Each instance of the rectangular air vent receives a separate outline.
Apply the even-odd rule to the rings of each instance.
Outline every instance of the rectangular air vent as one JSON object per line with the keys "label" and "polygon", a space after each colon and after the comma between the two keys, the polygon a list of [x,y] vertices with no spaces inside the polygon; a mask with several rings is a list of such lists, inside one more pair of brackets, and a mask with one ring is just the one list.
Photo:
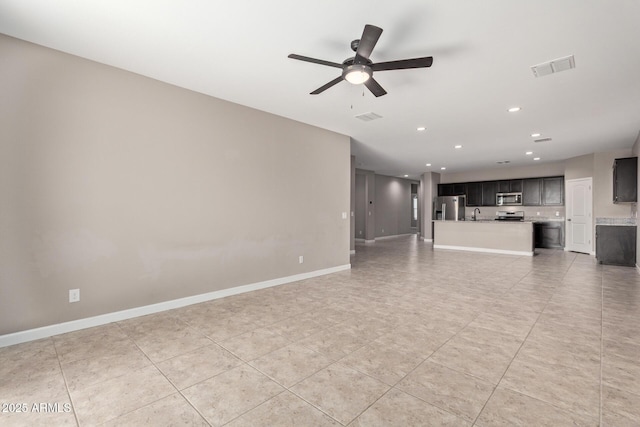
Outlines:
{"label": "rectangular air vent", "polygon": [[575,68],[575,60],[573,55],[568,56],[560,58],[547,62],[532,66],[531,68],[533,72],[535,77],[540,77],[559,72]]}
{"label": "rectangular air vent", "polygon": [[537,143],[548,142],[552,140],[552,138],[540,138],[542,139],[538,139],[534,140],[534,143]]}
{"label": "rectangular air vent", "polygon": [[359,114],[354,117],[363,121],[367,122],[381,118],[383,117],[373,112],[366,112],[368,113]]}

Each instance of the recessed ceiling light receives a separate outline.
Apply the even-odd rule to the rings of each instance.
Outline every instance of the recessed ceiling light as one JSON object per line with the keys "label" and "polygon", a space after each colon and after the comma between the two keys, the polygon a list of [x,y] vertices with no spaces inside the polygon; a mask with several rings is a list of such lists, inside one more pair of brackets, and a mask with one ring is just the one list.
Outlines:
{"label": "recessed ceiling light", "polygon": [[418,126],[417,131],[423,131],[427,128],[423,127],[419,127]]}
{"label": "recessed ceiling light", "polygon": [[521,110],[521,107],[512,107],[508,109],[508,112],[517,112]]}
{"label": "recessed ceiling light", "polygon": [[536,157],[532,160],[536,161],[540,160],[540,157]]}
{"label": "recessed ceiling light", "polygon": [[524,154],[528,155],[532,155],[534,153],[532,151],[528,151]]}
{"label": "recessed ceiling light", "polygon": [[408,177],[410,175],[405,174],[404,177]]}
{"label": "recessed ceiling light", "polygon": [[446,170],[446,167],[441,167],[441,170]]}
{"label": "recessed ceiling light", "polygon": [[429,167],[432,165],[429,163],[427,163],[426,166]]}
{"label": "recessed ceiling light", "polygon": [[539,137],[542,135],[539,133],[533,133],[529,136],[536,138],[534,137]]}
{"label": "recessed ceiling light", "polygon": [[457,149],[461,149],[462,147],[462,145],[455,145],[454,148]]}

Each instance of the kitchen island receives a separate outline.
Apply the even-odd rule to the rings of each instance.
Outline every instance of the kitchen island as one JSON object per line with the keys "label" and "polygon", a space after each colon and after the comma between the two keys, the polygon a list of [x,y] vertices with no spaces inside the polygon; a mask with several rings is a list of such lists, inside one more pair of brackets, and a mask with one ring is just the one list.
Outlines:
{"label": "kitchen island", "polygon": [[534,256],[534,230],[532,222],[516,221],[448,221],[434,220],[434,249],[440,249],[461,250],[527,256]]}

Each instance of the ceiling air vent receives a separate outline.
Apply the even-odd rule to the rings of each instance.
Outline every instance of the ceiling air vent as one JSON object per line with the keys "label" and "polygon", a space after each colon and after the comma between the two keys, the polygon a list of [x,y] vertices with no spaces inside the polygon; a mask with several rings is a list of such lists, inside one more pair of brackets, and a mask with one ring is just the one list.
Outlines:
{"label": "ceiling air vent", "polygon": [[534,143],[537,143],[548,142],[552,140],[552,138],[540,138],[542,139],[538,139],[534,140]]}
{"label": "ceiling air vent", "polygon": [[510,162],[509,160],[505,160],[503,161],[498,161],[495,163],[500,164],[509,164]]}
{"label": "ceiling air vent", "polygon": [[535,77],[540,77],[559,72],[575,68],[575,60],[573,55],[571,55],[566,57],[555,59],[551,61],[536,65],[531,67]]}
{"label": "ceiling air vent", "polygon": [[372,112],[369,112],[361,114],[355,116],[355,118],[359,119],[363,121],[367,122],[382,118],[382,116]]}

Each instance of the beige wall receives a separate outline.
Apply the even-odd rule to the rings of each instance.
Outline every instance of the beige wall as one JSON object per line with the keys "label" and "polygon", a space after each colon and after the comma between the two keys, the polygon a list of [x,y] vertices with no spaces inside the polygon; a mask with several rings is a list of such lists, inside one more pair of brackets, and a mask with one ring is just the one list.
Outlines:
{"label": "beige wall", "polygon": [[[0,335],[208,292],[349,264],[349,221],[340,215],[350,211],[350,150],[348,137],[165,84],[157,81],[0,35],[0,221]],[[80,288],[81,302],[68,304],[68,289]],[[298,255],[304,255],[304,264],[298,264]]]}
{"label": "beige wall", "polygon": [[527,178],[533,177],[556,176],[560,176],[564,175],[564,162],[554,162],[529,166],[513,167],[503,167],[491,169],[468,172],[452,173],[441,173],[441,183],[469,182],[478,181]]}
{"label": "beige wall", "polygon": [[568,159],[565,162],[565,180],[571,180],[576,179],[594,177],[594,153],[586,155]]}

